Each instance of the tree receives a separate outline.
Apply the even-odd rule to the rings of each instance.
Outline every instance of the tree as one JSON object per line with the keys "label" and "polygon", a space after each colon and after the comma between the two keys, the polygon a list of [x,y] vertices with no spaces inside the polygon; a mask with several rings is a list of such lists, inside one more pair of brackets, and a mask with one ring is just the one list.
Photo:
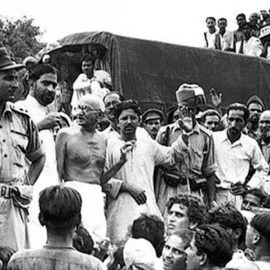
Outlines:
{"label": "tree", "polygon": [[43,48],[46,44],[39,42],[38,39],[42,34],[39,26],[33,25],[34,18],[28,18],[25,16],[20,19],[14,20],[7,18],[0,18],[0,42],[4,46],[11,50],[16,61],[20,62],[26,57],[30,55],[35,55],[39,50]]}

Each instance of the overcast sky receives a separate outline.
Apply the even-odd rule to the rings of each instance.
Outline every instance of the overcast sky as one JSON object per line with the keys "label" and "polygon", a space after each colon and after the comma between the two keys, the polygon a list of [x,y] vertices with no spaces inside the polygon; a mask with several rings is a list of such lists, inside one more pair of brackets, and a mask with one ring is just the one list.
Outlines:
{"label": "overcast sky", "polygon": [[203,39],[202,33],[205,29],[205,18],[208,16],[213,16],[217,18],[224,17],[228,18],[228,30],[234,30],[236,26],[235,18],[237,14],[243,12],[248,16],[251,12],[258,12],[263,9],[270,10],[270,0],[229,0],[225,1],[209,0],[145,0],[75,0],[71,1],[53,0],[2,0],[0,15],[11,17],[15,19],[20,18],[25,15],[34,18],[35,25],[40,26],[43,32],[42,41],[51,43],[55,42],[66,35],[77,32],[90,31],[107,31],[126,36],[192,46],[201,46]]}

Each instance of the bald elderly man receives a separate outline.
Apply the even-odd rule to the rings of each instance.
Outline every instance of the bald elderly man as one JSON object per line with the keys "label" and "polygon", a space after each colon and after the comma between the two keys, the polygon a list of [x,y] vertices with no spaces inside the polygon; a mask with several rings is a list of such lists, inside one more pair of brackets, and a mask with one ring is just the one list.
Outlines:
{"label": "bald elderly man", "polygon": [[101,175],[102,177],[105,162],[107,141],[106,136],[97,130],[97,120],[103,115],[104,109],[104,105],[100,98],[93,95],[87,94],[79,100],[77,111],[77,126],[62,129],[58,134],[56,141],[56,149],[57,169],[60,180],[65,182],[69,186],[74,188],[80,192],[83,201],[82,208],[82,222],[84,226],[91,234],[93,238],[97,241],[104,238],[106,233],[106,222],[104,212],[104,205],[103,194],[101,190]]}

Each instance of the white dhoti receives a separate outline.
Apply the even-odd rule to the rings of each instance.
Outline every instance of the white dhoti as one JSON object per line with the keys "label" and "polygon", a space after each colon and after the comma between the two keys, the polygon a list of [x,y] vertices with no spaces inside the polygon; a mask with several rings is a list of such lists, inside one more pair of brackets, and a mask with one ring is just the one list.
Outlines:
{"label": "white dhoti", "polygon": [[95,242],[99,242],[99,241],[104,239],[106,235],[106,231],[107,227],[106,224],[106,220],[104,210],[104,195],[102,192],[101,186],[94,184],[85,183],[77,181],[69,181],[64,183],[67,186],[73,188],[79,192],[82,198],[82,208],[81,212],[82,218],[82,224],[88,231],[92,237]]}

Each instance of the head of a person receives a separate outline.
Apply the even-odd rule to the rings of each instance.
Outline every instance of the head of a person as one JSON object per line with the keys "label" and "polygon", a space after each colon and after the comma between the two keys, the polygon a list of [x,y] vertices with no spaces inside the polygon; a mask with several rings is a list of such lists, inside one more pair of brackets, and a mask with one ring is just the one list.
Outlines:
{"label": "head of a person", "polygon": [[91,129],[95,127],[96,127],[98,120],[103,117],[104,109],[105,111],[104,105],[101,99],[96,96],[91,94],[88,94],[84,96],[79,100],[78,105],[76,109],[76,114],[77,124],[81,126],[86,129],[90,128]]}
{"label": "head of a person", "polygon": [[263,207],[264,204],[268,196],[267,195],[263,190],[256,188],[248,189],[243,199],[242,208],[244,210],[248,210],[248,211],[252,209],[252,207]]}
{"label": "head of a person", "polygon": [[188,228],[193,229],[203,222],[204,218],[206,214],[206,207],[202,199],[197,196],[190,194],[186,194],[182,193],[178,195],[169,199],[167,203],[167,233],[172,234],[178,231],[178,230]]}
{"label": "head of a person", "polygon": [[218,19],[218,28],[221,30],[225,31],[227,26],[227,19],[225,18],[222,18]]}
{"label": "head of a person", "polygon": [[162,125],[164,119],[164,115],[163,112],[157,109],[147,109],[142,115],[142,122],[144,127],[149,134],[153,139],[155,139],[159,130]]}
{"label": "head of a person", "polygon": [[177,104],[173,104],[173,105],[169,107],[166,113],[167,123],[167,124],[171,124],[176,122],[179,118],[178,104],[177,106]]}
{"label": "head of a person", "polygon": [[259,127],[261,135],[263,140],[267,140],[270,139],[270,110],[266,110],[262,112],[259,119]]}
{"label": "head of a person", "polygon": [[267,252],[269,257],[270,249],[270,225],[269,227],[270,221],[270,214],[269,212],[267,213],[263,213],[255,215],[248,226],[246,236],[246,246],[251,249],[255,250],[255,256],[257,260],[260,259],[261,252],[264,252],[265,256]]}
{"label": "head of a person", "polygon": [[186,115],[190,115],[188,116],[191,117],[193,121],[195,121],[195,117],[198,112],[198,108],[202,105],[206,103],[206,100],[203,89],[199,86],[195,84],[187,84],[185,83],[181,85],[180,86],[176,92],[176,97],[178,105],[179,115],[179,117],[183,119]]}
{"label": "head of a person", "polygon": [[235,206],[232,205],[228,203],[225,205],[219,206],[209,211],[206,218],[206,223],[212,224],[216,224],[224,228],[231,236],[234,242],[234,245],[237,246],[245,240],[245,235],[247,226],[247,222],[245,218],[242,216],[241,212],[236,209]]}
{"label": "head of a person", "polygon": [[209,30],[211,30],[215,29],[216,23],[216,19],[213,17],[207,17],[206,20],[206,25]]}
{"label": "head of a person", "polygon": [[252,24],[257,24],[259,19],[259,14],[255,12],[254,12],[250,14],[249,18],[249,22]]}
{"label": "head of a person", "polygon": [[246,105],[250,113],[250,116],[255,114],[260,115],[264,109],[264,104],[261,99],[261,98],[257,97],[259,96],[254,95],[250,97],[247,101]]}
{"label": "head of a person", "polygon": [[246,40],[247,40],[251,37],[251,33],[252,29],[251,24],[249,22],[245,22],[247,23],[244,23],[242,27],[242,31]]}
{"label": "head of a person", "polygon": [[237,23],[240,29],[242,29],[243,26],[246,22],[246,18],[245,14],[241,13],[242,14],[238,14],[236,18]]}
{"label": "head of a person", "polygon": [[103,100],[105,107],[105,114],[110,121],[115,121],[114,109],[114,105],[115,105],[125,100],[125,99],[120,93],[115,91],[112,91],[110,92],[104,96]]}
{"label": "head of a person", "polygon": [[29,77],[30,92],[32,95],[41,105],[46,106],[52,103],[54,100],[56,93],[56,88],[58,81],[58,76],[57,71],[53,66],[46,64],[37,64],[32,70]]}
{"label": "head of a person", "polygon": [[216,110],[212,109],[207,109],[209,110],[204,111],[201,118],[201,121],[206,128],[212,131],[217,131],[219,128],[220,123],[221,119],[221,115]]}
{"label": "head of a person", "polygon": [[125,264],[127,270],[132,270],[136,269],[145,270],[155,270],[158,262],[155,250],[152,245],[148,240],[141,238],[137,239],[131,238],[129,238],[124,247],[123,253]]}
{"label": "head of a person", "polygon": [[228,131],[232,136],[236,136],[240,135],[246,124],[249,117],[249,111],[245,105],[238,103],[233,103],[228,107],[227,112]]}
{"label": "head of a person", "polygon": [[168,236],[167,236],[164,247],[163,248],[162,254],[163,268],[165,270],[172,270],[172,268],[175,264],[180,258],[185,258],[186,256],[185,250],[189,247],[191,240],[193,236],[193,232],[191,230],[187,229],[181,229],[175,233]]}
{"label": "head of a person", "polygon": [[186,249],[187,257],[187,270],[211,269],[215,267],[223,267],[232,259],[233,251],[233,245],[230,234],[224,229],[221,226],[205,224],[198,227],[191,241],[190,246]]}
{"label": "head of a person", "polygon": [[161,219],[154,215],[150,215],[142,214],[140,217],[134,220],[131,229],[131,234],[132,238],[138,239],[139,238],[143,238],[147,240],[152,244],[155,249],[157,256],[160,257],[164,243],[165,227],[163,222]]}
{"label": "head of a person", "polygon": [[94,242],[91,236],[87,230],[86,228],[85,228],[81,225],[79,225],[76,229],[73,235],[73,247],[80,252],[91,255],[93,251],[94,246]]}
{"label": "head of a person", "polygon": [[5,270],[9,269],[7,267],[9,261],[11,257],[15,252],[16,251],[11,248],[6,246],[0,246],[0,270]]}
{"label": "head of a person", "polygon": [[120,131],[120,134],[125,138],[130,138],[135,136],[136,130],[139,124],[140,114],[141,116],[141,110],[137,101],[135,100],[127,100],[115,105],[114,111],[116,119],[117,119],[117,124]]}
{"label": "head of a person", "polygon": [[46,188],[40,192],[39,201],[39,209],[40,207],[39,220],[41,225],[46,227],[47,231],[53,232],[54,234],[73,233],[76,227],[80,225],[81,219],[81,212],[82,200],[80,195],[75,189],[61,185],[57,185],[55,186],[51,186]]}
{"label": "head of a person", "polygon": [[82,63],[81,66],[82,72],[90,79],[92,78],[94,74],[94,70],[95,60],[90,54],[87,54],[83,56],[81,62]]}
{"label": "head of a person", "polygon": [[19,86],[18,82],[17,71],[18,70],[24,67],[24,65],[18,64],[14,61],[10,55],[5,47],[0,47],[0,103],[5,103],[8,101],[14,101],[15,95],[16,90],[18,90]]}

